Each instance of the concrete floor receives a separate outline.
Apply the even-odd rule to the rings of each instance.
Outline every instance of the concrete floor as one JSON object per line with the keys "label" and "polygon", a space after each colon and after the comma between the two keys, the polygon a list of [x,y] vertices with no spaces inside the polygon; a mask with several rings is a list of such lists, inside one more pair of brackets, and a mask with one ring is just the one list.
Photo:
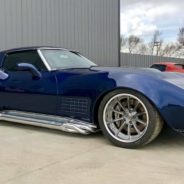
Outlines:
{"label": "concrete floor", "polygon": [[184,184],[184,136],[175,133],[169,129],[165,129],[159,138],[148,146],[138,150],[130,150],[118,148],[112,145],[100,134],[87,136],[67,134],[56,131],[33,127],[8,123],[0,123],[0,184],[121,184],[140,184],[147,184],[151,183],[156,184]]}

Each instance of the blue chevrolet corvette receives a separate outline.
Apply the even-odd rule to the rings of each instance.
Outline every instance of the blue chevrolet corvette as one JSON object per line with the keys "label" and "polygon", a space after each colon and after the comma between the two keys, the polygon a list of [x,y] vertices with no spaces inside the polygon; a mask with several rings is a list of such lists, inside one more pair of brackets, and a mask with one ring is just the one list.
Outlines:
{"label": "blue chevrolet corvette", "polygon": [[101,130],[105,136],[114,144],[121,147],[130,148],[134,148],[148,144],[158,136],[162,129],[164,124],[168,124],[173,129],[180,132],[184,132],[184,74],[170,73],[163,73],[153,69],[132,69],[105,67],[99,67],[76,51],[72,51],[60,48],[42,47],[31,47],[9,50],[0,52],[0,120],[32,125],[56,129],[73,133],[90,134]]}

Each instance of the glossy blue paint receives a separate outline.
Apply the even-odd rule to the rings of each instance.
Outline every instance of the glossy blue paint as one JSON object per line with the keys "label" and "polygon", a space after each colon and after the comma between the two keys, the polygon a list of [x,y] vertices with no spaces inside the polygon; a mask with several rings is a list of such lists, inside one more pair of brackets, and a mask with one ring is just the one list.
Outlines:
{"label": "glossy blue paint", "polygon": [[42,76],[40,79],[34,78],[31,72],[27,71],[20,71],[16,72],[10,72],[8,73],[9,77],[8,78],[4,80],[0,80],[0,109],[13,110],[17,110],[24,111],[41,113],[52,114],[56,112],[57,96],[57,88],[55,75],[54,73],[42,72]]}
{"label": "glossy blue paint", "polygon": [[[127,69],[119,68],[97,67],[90,67],[92,68],[80,69],[69,69],[53,71],[47,71],[41,72],[42,76],[40,79],[36,79],[32,78],[32,74],[28,71],[12,72],[8,73],[9,77],[4,80],[0,80],[0,109],[7,109],[20,110],[64,116],[95,123],[94,121],[95,111],[96,105],[99,99],[109,92],[121,88],[126,88],[134,90],[140,93],[150,100],[150,101],[157,109],[162,117],[173,129],[182,130],[184,129],[184,74],[168,73],[163,73],[150,69]],[[0,53],[1,65],[2,67],[3,59],[6,52],[7,51]],[[25,48],[23,50],[28,50],[33,48]],[[15,52],[15,48],[14,50],[8,52]],[[37,47],[33,49],[37,49],[40,47]],[[22,50],[19,48],[18,52]]]}
{"label": "glossy blue paint", "polygon": [[172,128],[177,129],[184,129],[184,122],[183,124],[184,117],[184,90],[172,84],[167,80],[177,79],[177,78],[181,80],[184,76],[183,74],[179,74],[163,73],[148,69],[132,69],[112,68],[108,68],[94,67],[90,69],[73,69],[63,71],[59,71],[56,73],[58,85],[59,96],[71,96],[86,97],[91,99],[90,121],[94,121],[94,111],[97,100],[105,94],[116,89],[121,88],[126,88],[134,90],[142,94],[152,102],[158,110],[163,118]]}

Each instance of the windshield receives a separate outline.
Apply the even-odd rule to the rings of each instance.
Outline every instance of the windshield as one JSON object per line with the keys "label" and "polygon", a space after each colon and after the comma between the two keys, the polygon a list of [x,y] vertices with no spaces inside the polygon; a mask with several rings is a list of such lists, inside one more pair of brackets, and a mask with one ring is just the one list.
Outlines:
{"label": "windshield", "polygon": [[43,49],[41,51],[44,57],[51,68],[53,70],[65,69],[74,68],[89,68],[92,66],[96,66],[95,64],[86,58],[77,53],[64,50],[54,49]]}

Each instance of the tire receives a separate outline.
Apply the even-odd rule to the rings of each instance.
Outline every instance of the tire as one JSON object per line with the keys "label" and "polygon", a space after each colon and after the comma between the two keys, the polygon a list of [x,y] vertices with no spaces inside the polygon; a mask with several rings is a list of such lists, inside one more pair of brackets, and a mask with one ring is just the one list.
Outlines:
{"label": "tire", "polygon": [[155,139],[160,133],[163,127],[163,121],[155,107],[145,97],[139,93],[132,90],[126,89],[119,89],[121,90],[116,90],[107,94],[102,100],[99,106],[98,113],[98,117],[99,125],[105,137],[111,142],[117,146],[124,148],[137,148],[145,145],[149,143]]}

